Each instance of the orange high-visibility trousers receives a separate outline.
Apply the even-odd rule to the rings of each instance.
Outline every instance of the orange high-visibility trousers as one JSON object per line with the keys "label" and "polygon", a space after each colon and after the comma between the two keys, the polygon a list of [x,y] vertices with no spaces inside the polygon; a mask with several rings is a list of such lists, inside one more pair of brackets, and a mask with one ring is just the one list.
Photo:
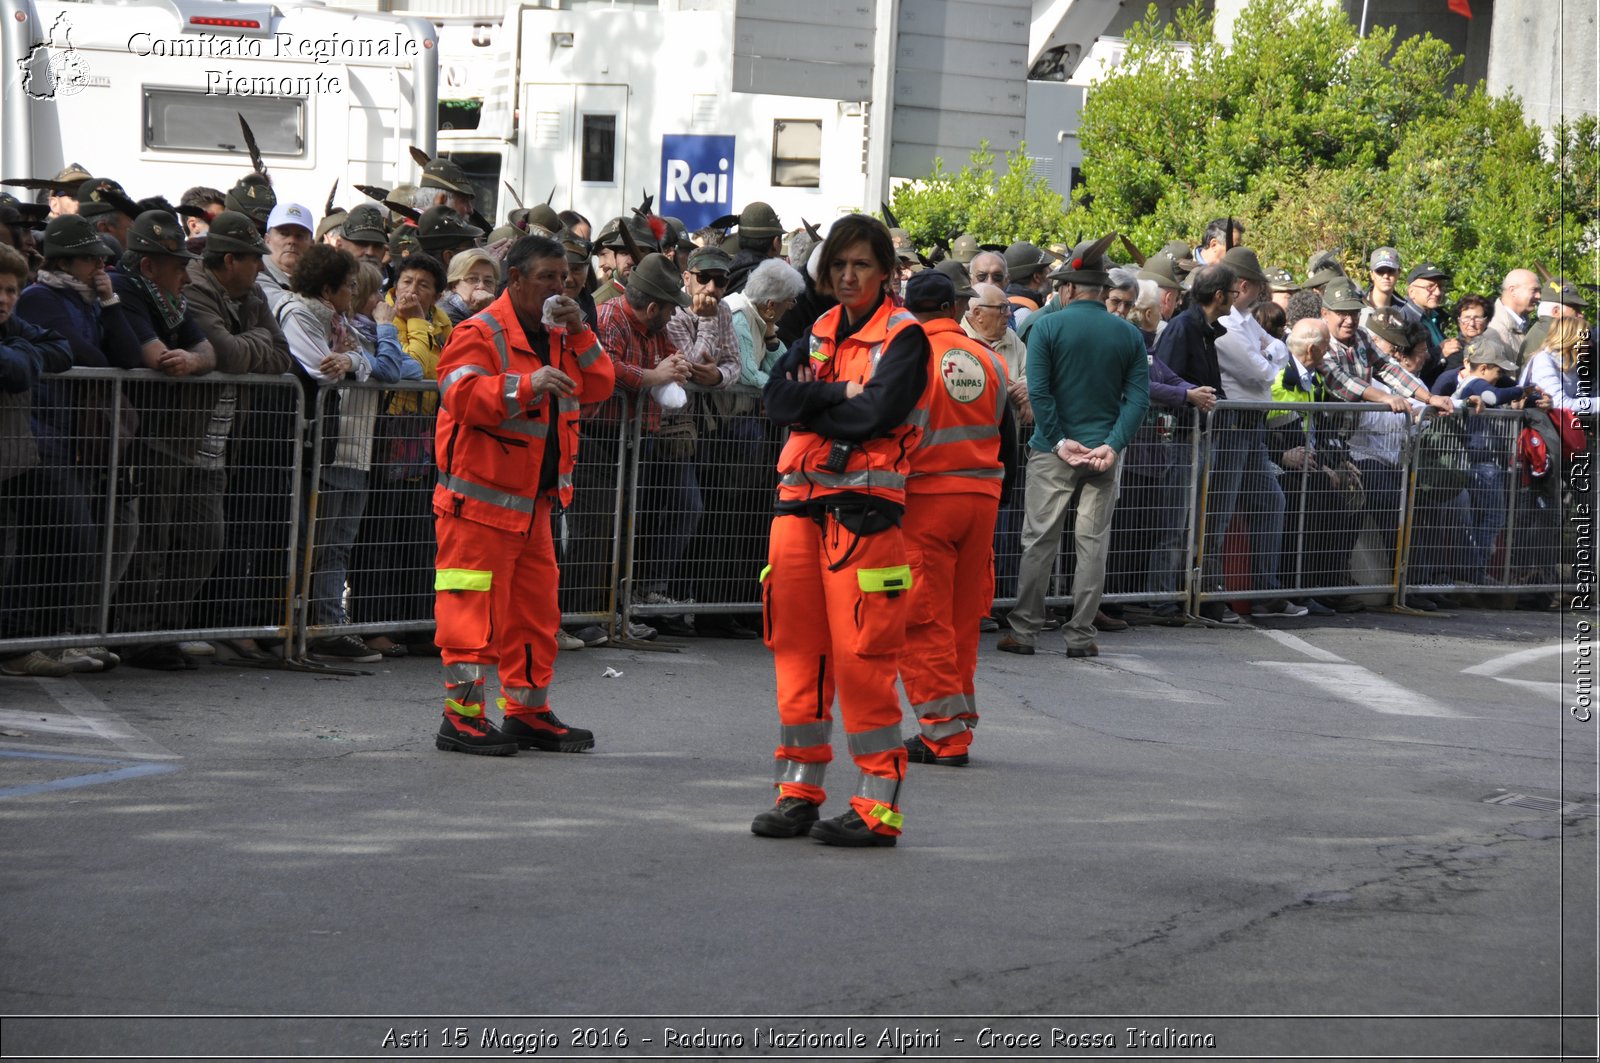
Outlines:
{"label": "orange high-visibility trousers", "polygon": [[926,743],[940,757],[967,752],[978,717],[974,683],[982,617],[990,613],[994,589],[993,538],[999,501],[988,495],[969,493],[915,493],[908,495],[904,526],[907,550],[914,576],[907,626],[906,644],[899,661],[900,677]]}
{"label": "orange high-visibility trousers", "polygon": [[445,673],[447,708],[466,706],[472,716],[482,712],[484,679],[489,671],[497,669],[507,712],[546,710],[556,651],[555,633],[561,619],[557,599],[558,571],[550,531],[550,500],[541,498],[525,535],[450,516],[436,514],[436,636]]}
{"label": "orange high-visibility trousers", "polygon": [[[769,542],[769,565],[763,576],[764,639],[775,658],[780,737],[774,756],[779,793],[820,804],[827,798],[822,779],[832,757],[831,734],[835,694],[859,777],[850,803],[874,831],[898,835],[901,824],[899,800],[907,759],[900,730],[902,715],[896,684],[897,660],[903,645],[906,608],[912,580],[900,529],[893,528],[860,538],[828,516],[823,526],[802,515],[781,515],[773,519]],[[827,569],[848,555],[835,572]]]}

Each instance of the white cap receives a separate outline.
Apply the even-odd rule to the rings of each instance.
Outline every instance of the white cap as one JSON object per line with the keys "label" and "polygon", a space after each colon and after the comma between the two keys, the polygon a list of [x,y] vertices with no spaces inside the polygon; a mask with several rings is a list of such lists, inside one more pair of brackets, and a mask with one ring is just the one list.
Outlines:
{"label": "white cap", "polygon": [[315,229],[310,211],[303,205],[295,203],[279,202],[273,207],[266,226],[270,230],[286,225],[297,225],[303,228],[309,233],[314,233]]}

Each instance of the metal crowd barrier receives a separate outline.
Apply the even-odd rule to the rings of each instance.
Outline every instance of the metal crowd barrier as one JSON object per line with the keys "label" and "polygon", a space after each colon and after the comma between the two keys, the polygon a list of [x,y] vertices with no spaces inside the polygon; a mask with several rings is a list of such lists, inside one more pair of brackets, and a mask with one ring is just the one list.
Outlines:
{"label": "metal crowd barrier", "polygon": [[[33,411],[40,463],[0,483],[0,652],[244,637],[287,639],[292,657],[329,634],[427,634],[433,626],[433,382],[319,388],[307,416],[306,393],[294,377],[222,376],[176,379],[145,371],[75,370],[46,378]],[[1210,601],[1372,594],[1394,602],[1408,590],[1561,591],[1568,557],[1558,454],[1548,479],[1531,481],[1518,466],[1517,436],[1532,414],[1493,410],[1416,420],[1377,404],[1225,402],[1207,415],[1153,406],[1121,462],[1104,600],[1191,608]],[[782,435],[766,418],[755,389],[691,390],[688,408],[664,414],[648,399],[640,417],[629,395],[586,412],[572,505],[554,515],[564,623],[598,623],[616,634],[634,618],[755,612]],[[996,528],[997,607],[1015,602],[1028,428],[1021,425],[1022,474]],[[1072,559],[1070,514],[1046,602],[1069,605]]]}
{"label": "metal crowd barrier", "polygon": [[304,393],[295,377],[211,375],[178,379],[150,371],[76,369],[46,378],[35,394],[31,420],[39,454],[38,464],[0,483],[4,535],[0,539],[0,648],[6,655],[75,646],[149,644],[225,638],[287,638],[293,623],[290,579],[300,536]]}

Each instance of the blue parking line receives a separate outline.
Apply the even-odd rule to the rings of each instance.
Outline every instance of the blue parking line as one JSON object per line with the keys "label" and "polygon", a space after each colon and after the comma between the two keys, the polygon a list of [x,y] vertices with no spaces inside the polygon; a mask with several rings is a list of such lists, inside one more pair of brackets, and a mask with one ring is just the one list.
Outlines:
{"label": "blue parking line", "polygon": [[171,773],[179,770],[178,765],[140,763],[125,760],[54,753],[0,750],[0,757],[11,757],[24,759],[47,760],[106,765],[123,765],[115,770],[10,787],[0,787],[0,799],[28,796],[50,792],[97,785],[135,778]]}

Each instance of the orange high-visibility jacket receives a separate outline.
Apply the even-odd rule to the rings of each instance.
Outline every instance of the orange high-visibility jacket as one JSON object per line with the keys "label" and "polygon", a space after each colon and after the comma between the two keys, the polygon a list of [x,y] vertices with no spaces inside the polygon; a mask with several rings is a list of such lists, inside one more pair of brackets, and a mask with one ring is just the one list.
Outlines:
{"label": "orange high-visibility jacket", "polygon": [[578,383],[573,396],[533,395],[529,378],[543,366],[518,321],[508,293],[503,293],[487,309],[457,325],[438,363],[440,402],[436,431],[436,459],[440,472],[433,499],[435,513],[462,517],[488,526],[514,531],[527,531],[534,518],[545,445],[551,431],[559,432],[558,496],[563,505],[571,500],[573,471],[578,445],[579,406],[608,399],[614,387],[614,369],[594,333],[587,326],[572,334],[560,328],[550,330],[550,363]]}
{"label": "orange high-visibility jacket", "polygon": [[926,388],[918,409],[924,421],[922,437],[911,457],[911,469],[905,486],[910,493],[976,493],[1000,498],[1005,468],[1000,453],[1001,429],[1007,406],[1007,378],[1003,361],[985,344],[968,336],[956,321],[936,318],[922,325],[932,348]]}
{"label": "orange high-visibility jacket", "polygon": [[[887,435],[855,444],[842,473],[825,469],[834,441],[798,426],[793,428],[778,460],[780,502],[804,501],[847,492],[865,494],[903,505],[910,453],[920,433],[920,420],[915,412]],[[835,341],[845,309],[838,305],[828,311],[812,326],[810,364],[817,380],[836,383],[852,381],[865,384],[871,377],[882,354],[901,329],[918,324],[916,317],[885,298],[872,317],[842,342]]]}

